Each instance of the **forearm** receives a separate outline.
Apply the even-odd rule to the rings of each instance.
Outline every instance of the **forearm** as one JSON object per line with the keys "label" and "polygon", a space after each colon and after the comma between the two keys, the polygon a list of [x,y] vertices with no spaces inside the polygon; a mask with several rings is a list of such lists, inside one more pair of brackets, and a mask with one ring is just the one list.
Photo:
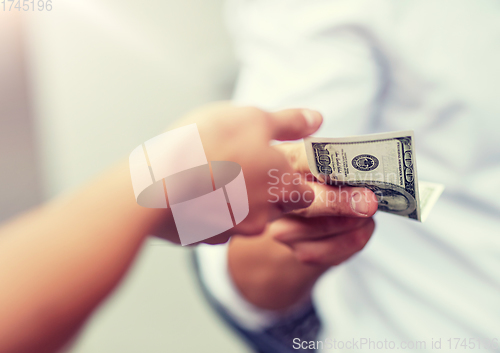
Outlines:
{"label": "forearm", "polygon": [[293,254],[290,248],[274,240],[266,234],[264,236],[254,237],[233,237],[229,245],[228,260],[229,272],[236,286],[245,299],[254,305],[263,309],[283,311],[308,298],[311,290],[318,278],[326,271],[328,267],[313,265],[307,265],[300,262]]}
{"label": "forearm", "polygon": [[137,205],[134,198],[127,164],[124,163],[76,193],[54,201],[0,228],[0,282],[2,286],[0,293],[0,351],[15,352],[50,351],[64,343],[90,313],[115,286],[128,268],[144,239],[168,214],[165,210],[149,210]]}

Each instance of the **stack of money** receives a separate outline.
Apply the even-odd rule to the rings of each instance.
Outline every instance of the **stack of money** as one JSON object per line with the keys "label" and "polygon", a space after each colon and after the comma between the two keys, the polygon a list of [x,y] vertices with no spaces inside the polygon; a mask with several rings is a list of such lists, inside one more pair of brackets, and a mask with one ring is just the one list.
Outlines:
{"label": "stack of money", "polygon": [[442,184],[418,181],[413,131],[402,131],[397,132],[340,138],[320,138],[312,137],[305,139],[305,145],[309,166],[312,172],[318,180],[334,185],[363,186],[373,191],[377,198],[379,210],[424,222],[444,189]]}

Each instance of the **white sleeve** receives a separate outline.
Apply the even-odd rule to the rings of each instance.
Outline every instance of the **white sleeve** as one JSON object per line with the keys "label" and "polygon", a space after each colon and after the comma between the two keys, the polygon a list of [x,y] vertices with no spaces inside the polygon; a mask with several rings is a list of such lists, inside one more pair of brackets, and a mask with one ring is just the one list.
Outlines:
{"label": "white sleeve", "polygon": [[207,290],[224,310],[243,328],[252,331],[262,331],[271,326],[278,321],[291,316],[294,316],[304,311],[305,308],[310,308],[310,301],[301,303],[285,312],[280,313],[259,308],[246,301],[235,286],[228,271],[227,259],[228,243],[220,245],[209,245],[203,244],[198,246],[196,250],[199,264],[200,278]]}

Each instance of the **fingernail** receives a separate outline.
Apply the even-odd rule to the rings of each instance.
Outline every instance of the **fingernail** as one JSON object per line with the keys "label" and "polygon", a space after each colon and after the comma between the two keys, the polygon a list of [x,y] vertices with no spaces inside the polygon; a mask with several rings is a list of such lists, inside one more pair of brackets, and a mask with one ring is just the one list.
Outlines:
{"label": "fingernail", "polygon": [[356,213],[365,216],[367,216],[369,212],[369,207],[368,203],[364,199],[364,195],[361,193],[356,191],[351,194],[351,209]]}
{"label": "fingernail", "polygon": [[320,113],[316,111],[307,109],[305,109],[301,112],[306,120],[309,127],[310,128],[318,128],[322,121],[322,117]]}

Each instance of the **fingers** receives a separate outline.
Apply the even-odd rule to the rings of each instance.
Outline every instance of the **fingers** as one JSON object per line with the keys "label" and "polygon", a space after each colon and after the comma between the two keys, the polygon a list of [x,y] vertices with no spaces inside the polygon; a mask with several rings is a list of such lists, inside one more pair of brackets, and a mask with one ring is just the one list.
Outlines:
{"label": "fingers", "polygon": [[295,242],[317,240],[329,236],[329,237],[359,228],[367,224],[370,219],[351,217],[324,217],[306,218],[298,216],[288,216],[275,222],[270,226],[270,230],[273,234],[274,239],[289,245]]}
{"label": "fingers", "polygon": [[293,243],[290,245],[299,261],[307,264],[325,266],[335,266],[345,261],[352,256],[363,249],[371,237],[375,228],[375,224],[372,219],[368,219],[364,225],[351,231],[327,238],[314,241],[301,242]]}
{"label": "fingers", "polygon": [[377,199],[374,193],[368,189],[360,187],[347,187],[331,186],[313,182],[308,184],[314,189],[315,199],[308,208],[293,211],[294,213],[304,217],[335,216],[361,217],[368,218],[372,216],[377,211],[378,205]]}
{"label": "fingers", "polygon": [[295,173],[282,154],[278,151],[271,149],[269,155],[275,154],[276,158],[273,159],[274,167],[268,171],[267,190],[269,202],[279,208],[284,213],[303,208],[308,208],[315,198],[313,189],[299,174]]}
{"label": "fingers", "polygon": [[271,132],[271,138],[278,140],[296,140],[307,136],[318,130],[322,123],[323,119],[320,113],[316,111],[305,109],[288,109],[268,114]]}
{"label": "fingers", "polygon": [[[313,187],[315,195],[315,199],[311,206],[303,210],[294,211],[295,213],[305,217],[329,216],[333,215],[342,216],[371,217],[376,211],[378,207],[378,202],[375,195],[369,190],[365,188],[360,188],[332,186],[320,182],[316,183],[308,183]],[[295,172],[302,175],[304,180],[310,181],[314,181],[315,179],[310,172],[304,144],[300,143],[287,143],[274,146],[273,147],[282,153]]]}
{"label": "fingers", "polygon": [[282,211],[284,213],[288,213],[293,211],[302,209],[310,207],[315,197],[313,189],[307,185],[307,183],[303,182],[298,185],[288,184],[290,185],[284,185],[282,184],[281,188],[276,189],[276,197],[279,191],[281,193],[279,202],[278,206]]}
{"label": "fingers", "polygon": [[[304,143],[281,143],[272,147],[282,152],[284,156],[295,172],[303,174],[307,174],[312,177],[309,166],[308,162]],[[308,180],[312,180],[309,177]]]}

